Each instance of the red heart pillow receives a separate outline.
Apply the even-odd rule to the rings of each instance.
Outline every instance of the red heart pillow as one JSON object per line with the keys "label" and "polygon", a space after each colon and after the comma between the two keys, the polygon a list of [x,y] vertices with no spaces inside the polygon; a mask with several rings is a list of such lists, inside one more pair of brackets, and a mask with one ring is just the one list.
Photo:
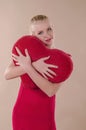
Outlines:
{"label": "red heart pillow", "polygon": [[[71,59],[70,55],[69,55],[61,50],[57,49],[49,49],[44,46],[43,42],[36,37],[35,36],[31,36],[27,35],[29,36],[24,36],[17,41],[14,45],[12,50],[12,54],[13,53],[18,55],[15,48],[16,45],[25,56],[24,50],[25,52],[26,47],[27,48],[32,61],[32,62],[38,60],[38,59],[43,57],[50,56],[50,58],[45,62],[47,63],[54,64],[52,65],[56,65],[59,67],[57,68],[50,68],[58,75],[53,77],[55,78],[50,78],[50,77],[48,78],[51,82],[58,83],[65,81],[70,75],[73,69],[73,63]],[[31,87],[35,87],[36,85],[34,83],[27,74],[25,74],[21,76],[21,78],[22,82],[31,86]],[[15,64],[15,61],[14,62]]]}

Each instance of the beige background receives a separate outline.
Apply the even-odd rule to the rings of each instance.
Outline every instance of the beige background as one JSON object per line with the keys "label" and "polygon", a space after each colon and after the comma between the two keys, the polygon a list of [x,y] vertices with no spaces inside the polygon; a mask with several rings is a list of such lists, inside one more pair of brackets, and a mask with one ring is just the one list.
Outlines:
{"label": "beige background", "polygon": [[85,43],[86,39],[86,1],[84,0],[0,0],[0,130],[12,130],[11,125],[11,114],[13,106],[15,102],[19,87],[19,79],[15,79],[8,81],[5,80],[3,74],[7,65],[9,64],[11,56],[11,49],[15,41],[21,36],[29,33],[29,21],[31,17],[37,14],[45,14],[49,16],[51,20],[54,25],[55,35],[55,43],[56,47],[62,49],[67,52],[72,54],[72,56],[74,63],[74,70],[71,76],[65,83],[61,88],[57,94],[56,107],[56,112],[55,117],[56,115],[57,130],[86,130],[86,77],[86,73],[85,69],[86,65],[86,47]]}

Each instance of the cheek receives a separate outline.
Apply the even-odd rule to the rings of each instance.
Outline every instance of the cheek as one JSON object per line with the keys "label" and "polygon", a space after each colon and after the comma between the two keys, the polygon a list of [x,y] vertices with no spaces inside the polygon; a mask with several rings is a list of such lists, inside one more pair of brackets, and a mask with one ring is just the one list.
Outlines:
{"label": "cheek", "polygon": [[39,39],[44,43],[45,43],[45,41],[42,36],[38,36]]}
{"label": "cheek", "polygon": [[49,31],[48,34],[52,39],[53,37],[53,31]]}
{"label": "cheek", "polygon": [[54,36],[53,31],[51,34],[51,37],[53,40]]}
{"label": "cheek", "polygon": [[39,39],[43,41],[43,36],[40,35],[36,35]]}
{"label": "cheek", "polygon": [[51,31],[50,34],[53,38],[53,31]]}

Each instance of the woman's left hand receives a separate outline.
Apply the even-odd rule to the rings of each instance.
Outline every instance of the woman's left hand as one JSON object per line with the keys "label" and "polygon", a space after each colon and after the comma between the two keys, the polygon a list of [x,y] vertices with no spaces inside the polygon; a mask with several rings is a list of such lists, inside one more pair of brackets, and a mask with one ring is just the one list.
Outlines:
{"label": "woman's left hand", "polygon": [[16,65],[18,65],[22,66],[25,71],[28,71],[26,70],[29,66],[30,65],[31,67],[31,58],[30,57],[27,49],[25,49],[25,57],[18,48],[17,46],[16,48],[15,48],[18,54],[19,55],[12,54],[12,57],[15,62],[16,60]]}

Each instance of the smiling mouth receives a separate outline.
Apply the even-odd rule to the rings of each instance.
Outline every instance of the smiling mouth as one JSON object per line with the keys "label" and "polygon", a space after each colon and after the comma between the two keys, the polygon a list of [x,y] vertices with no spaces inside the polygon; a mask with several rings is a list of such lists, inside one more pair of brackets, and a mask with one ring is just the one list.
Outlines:
{"label": "smiling mouth", "polygon": [[50,42],[51,40],[52,39],[47,39],[46,42]]}

